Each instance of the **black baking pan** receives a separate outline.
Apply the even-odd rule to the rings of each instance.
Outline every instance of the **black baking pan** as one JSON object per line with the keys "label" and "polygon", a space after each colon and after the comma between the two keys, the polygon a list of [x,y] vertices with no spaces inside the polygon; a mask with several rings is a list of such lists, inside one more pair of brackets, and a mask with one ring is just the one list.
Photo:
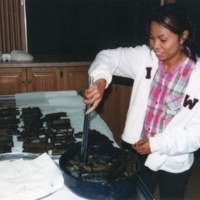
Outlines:
{"label": "black baking pan", "polygon": [[[88,152],[88,156],[92,155],[96,155],[98,156],[103,155],[108,156],[114,159],[119,160],[123,155],[134,156],[136,159],[136,168],[133,174],[122,180],[114,180],[102,182],[96,182],[88,180],[84,180],[80,177],[76,177],[66,169],[67,163],[71,160],[76,156],[80,154],[80,147],[69,150],[62,154],[59,160],[59,165],[63,174],[65,181],[65,185],[73,192],[78,195],[87,199],[93,199],[97,200],[104,199],[120,199],[134,192],[136,188],[137,176],[136,176],[138,172],[139,168],[139,163],[138,163],[136,155],[132,152],[128,150],[124,150],[110,145],[102,145],[98,146],[94,146],[90,147]],[[111,174],[117,175],[119,169],[112,169]],[[125,165],[129,163],[121,163]]]}

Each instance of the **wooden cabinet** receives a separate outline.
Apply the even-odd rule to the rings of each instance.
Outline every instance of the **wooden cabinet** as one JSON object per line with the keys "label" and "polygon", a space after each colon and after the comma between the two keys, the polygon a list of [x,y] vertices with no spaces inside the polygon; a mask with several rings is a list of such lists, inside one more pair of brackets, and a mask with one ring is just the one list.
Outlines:
{"label": "wooden cabinet", "polygon": [[55,68],[14,68],[10,67],[8,68],[0,68],[0,95],[12,95],[16,93],[28,92],[41,91],[55,91],[60,89],[60,73],[59,69]]}
{"label": "wooden cabinet", "polygon": [[24,85],[23,81],[26,80],[26,69],[24,68],[0,68],[0,95],[11,95],[16,93],[25,92],[27,91],[25,84]]}
{"label": "wooden cabinet", "polygon": [[27,89],[28,92],[41,91],[55,91],[60,90],[60,69],[55,67],[51,67],[53,68],[27,68],[26,75],[27,75],[25,81],[26,81]]}
{"label": "wooden cabinet", "polygon": [[63,76],[61,83],[61,89],[64,90],[75,90],[83,92],[86,88],[88,83],[88,66],[78,66],[74,67],[62,67],[62,78]]}
{"label": "wooden cabinet", "polygon": [[125,78],[119,77],[114,77],[112,82],[111,84],[105,92],[104,98],[102,102],[98,108],[98,111],[111,130],[113,134],[115,141],[119,144],[117,145],[121,145],[121,140],[122,142],[121,136],[123,132],[125,124],[127,112],[128,110],[131,93],[133,84],[133,80]]}
{"label": "wooden cabinet", "polygon": [[73,90],[83,91],[87,86],[88,72],[88,68],[90,64],[89,62],[46,62],[14,63],[0,63],[0,95],[13,95],[16,93],[28,92],[45,91]]}

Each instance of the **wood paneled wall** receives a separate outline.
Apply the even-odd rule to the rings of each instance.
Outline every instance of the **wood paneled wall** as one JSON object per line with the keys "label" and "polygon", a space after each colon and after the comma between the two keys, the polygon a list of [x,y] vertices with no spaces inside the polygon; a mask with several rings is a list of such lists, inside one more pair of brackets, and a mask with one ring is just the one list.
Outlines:
{"label": "wood paneled wall", "polygon": [[0,0],[0,51],[5,53],[9,53],[10,52],[14,49],[21,50],[25,50],[24,33],[23,28],[24,30],[24,26],[23,5],[24,0]]}
{"label": "wood paneled wall", "polygon": [[176,0],[164,0],[165,5],[166,4],[171,3],[176,3]]}

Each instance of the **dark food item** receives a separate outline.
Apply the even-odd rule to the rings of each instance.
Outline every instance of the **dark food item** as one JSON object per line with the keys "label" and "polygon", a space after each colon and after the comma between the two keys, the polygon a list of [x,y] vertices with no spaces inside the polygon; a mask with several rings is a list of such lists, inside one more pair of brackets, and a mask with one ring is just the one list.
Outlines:
{"label": "dark food item", "polygon": [[31,120],[24,120],[24,126],[22,128],[29,130],[40,129],[44,128],[43,127],[43,123],[41,121],[37,121],[33,120],[29,119]]}
{"label": "dark food item", "polygon": [[3,117],[13,116],[11,117],[18,116],[19,115],[19,111],[18,108],[13,108],[5,107],[1,107],[0,110],[0,115],[1,119]]}
{"label": "dark food item", "polygon": [[13,148],[13,143],[12,136],[10,135],[4,135],[6,134],[2,135],[0,133],[0,152],[2,153],[11,152],[12,146]]}
{"label": "dark food item", "polygon": [[68,135],[70,136],[65,136],[57,137],[53,139],[52,138],[52,142],[56,145],[67,144],[69,144],[76,141],[74,137],[72,136],[74,135]]}
{"label": "dark food item", "polygon": [[39,108],[35,107],[31,108],[29,107],[22,109],[22,113],[21,118],[24,123],[23,129],[18,139],[24,142],[23,145],[23,152],[28,152],[39,153],[48,152],[52,151],[52,155],[61,155],[70,145],[75,143],[74,130],[71,126],[70,120],[67,116],[66,112],[51,113],[47,114],[42,118],[42,113]]}
{"label": "dark food item", "polygon": [[12,134],[10,130],[11,129],[1,129],[0,131],[0,135],[1,137],[6,136],[12,136]]}
{"label": "dark food item", "polygon": [[8,135],[9,136],[1,136],[0,139],[0,146],[8,146],[12,147],[13,145],[12,136]]}
{"label": "dark food item", "polygon": [[11,152],[13,145],[13,140],[12,136],[16,134],[18,134],[17,128],[20,121],[21,120],[17,119],[17,116],[19,113],[18,109],[14,107],[12,108],[5,107],[1,107],[0,110],[0,153],[4,153]]}
{"label": "dark food item", "polygon": [[22,108],[22,113],[20,117],[24,119],[28,118],[26,117],[31,118],[40,118],[42,117],[42,113],[39,107],[29,107],[25,108]]}
{"label": "dark food item", "polygon": [[107,182],[119,181],[124,180],[132,176],[136,172],[138,167],[137,162],[137,158],[132,155],[130,155],[124,154],[117,159],[118,158],[112,158],[108,156],[104,155],[99,155],[95,154],[88,157],[88,161],[86,165],[81,165],[79,156],[76,156],[71,160],[67,163],[66,169],[71,175],[75,177],[80,178],[85,181],[100,182],[104,183]]}
{"label": "dark food item", "polygon": [[49,128],[56,129],[70,129],[71,127],[70,119],[68,118],[67,117],[67,113],[63,112],[57,112],[59,113],[54,113],[46,114],[43,119],[44,122],[46,122],[46,126]]}
{"label": "dark food item", "polygon": [[0,147],[0,154],[5,153],[11,152],[11,148],[8,146],[2,146],[4,147]]}
{"label": "dark food item", "polygon": [[27,130],[40,129],[44,128],[43,127],[43,123],[41,119],[42,115],[42,113],[40,109],[41,108],[35,107],[29,107],[25,108],[22,108],[22,113],[20,117],[22,120],[24,125],[23,128]]}
{"label": "dark food item", "polygon": [[65,117],[66,118],[67,117],[67,113],[65,112],[59,112],[55,113],[51,113],[47,114],[43,117],[43,121],[47,121],[57,119],[61,119],[59,118]]}
{"label": "dark food item", "polygon": [[[98,131],[94,129],[93,130],[89,130],[88,142],[88,146],[97,145],[103,145],[107,144],[110,145],[108,144],[112,145],[113,144],[113,140],[112,142],[109,138]],[[79,133],[75,133],[75,137],[78,138],[82,138],[83,132],[77,132]]]}
{"label": "dark food item", "polygon": [[47,123],[47,127],[55,129],[67,129],[71,128],[71,126],[70,119],[68,118],[64,119],[58,119],[48,120]]}
{"label": "dark food item", "polygon": [[53,145],[52,151],[52,155],[60,155],[66,151],[67,150],[72,148],[72,146],[76,144],[76,141],[73,135],[73,134],[68,135],[53,137],[55,138],[51,138],[51,141]]}
{"label": "dark food item", "polygon": [[19,110],[16,108],[11,108],[3,107],[1,108],[0,109],[0,129],[8,129],[12,134],[17,132],[14,130],[17,130],[18,126],[18,125],[20,121],[17,117],[18,114],[19,116]]}
{"label": "dark food item", "polygon": [[74,130],[73,128],[67,129],[59,129],[61,130],[57,129],[59,130],[49,128],[46,130],[46,134],[47,133],[49,138],[54,138],[63,137],[67,137],[73,135],[74,135]]}
{"label": "dark food item", "polygon": [[13,148],[13,143],[12,136],[1,136],[0,139],[0,148],[4,148],[7,147],[11,149],[12,146]]}
{"label": "dark food item", "polygon": [[47,135],[44,128],[40,129],[34,129],[22,130],[20,136],[18,136],[18,140],[21,141],[27,141],[39,138],[47,138]]}
{"label": "dark food item", "polygon": [[48,152],[48,144],[49,146],[47,139],[45,138],[43,139],[36,139],[29,141],[24,141],[23,146],[24,152],[30,152],[35,153]]}
{"label": "dark food item", "polygon": [[72,142],[68,144],[54,145],[52,149],[53,150],[52,153],[53,156],[60,155],[62,155],[64,152],[69,151],[73,149],[78,147],[79,145],[80,147],[80,143],[76,142]]}

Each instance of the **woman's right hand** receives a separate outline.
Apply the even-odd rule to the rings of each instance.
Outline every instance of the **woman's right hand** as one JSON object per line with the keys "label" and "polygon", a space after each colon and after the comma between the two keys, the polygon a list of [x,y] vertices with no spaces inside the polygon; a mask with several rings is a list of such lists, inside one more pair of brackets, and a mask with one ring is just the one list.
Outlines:
{"label": "woman's right hand", "polygon": [[84,91],[84,95],[85,97],[83,101],[86,104],[90,104],[91,106],[87,111],[86,115],[87,114],[88,114],[94,111],[97,107],[103,98],[104,92],[106,85],[106,80],[104,79],[100,79],[96,81],[89,87],[89,88]]}

